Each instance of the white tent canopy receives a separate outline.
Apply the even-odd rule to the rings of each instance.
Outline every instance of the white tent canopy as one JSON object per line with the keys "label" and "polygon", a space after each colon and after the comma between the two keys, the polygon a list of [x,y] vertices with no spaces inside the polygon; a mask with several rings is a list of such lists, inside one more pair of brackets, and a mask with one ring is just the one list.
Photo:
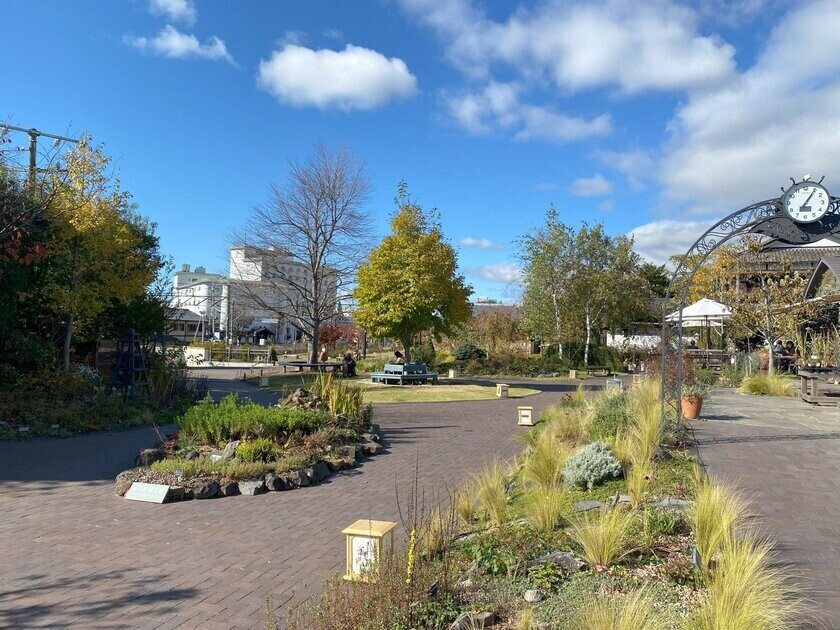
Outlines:
{"label": "white tent canopy", "polygon": [[[682,324],[686,327],[707,325],[722,326],[723,322],[731,319],[732,313],[730,309],[723,304],[707,298],[704,298],[682,309]],[[680,311],[676,311],[666,316],[666,322],[675,323],[679,322],[680,316]]]}

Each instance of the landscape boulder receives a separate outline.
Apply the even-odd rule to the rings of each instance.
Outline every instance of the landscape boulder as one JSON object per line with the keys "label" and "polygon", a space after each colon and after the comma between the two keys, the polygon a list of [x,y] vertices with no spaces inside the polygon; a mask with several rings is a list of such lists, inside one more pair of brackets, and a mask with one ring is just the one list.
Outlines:
{"label": "landscape boulder", "polygon": [[548,565],[552,565],[561,571],[566,577],[580,570],[583,564],[572,552],[557,550],[534,559],[528,562],[528,566]]}
{"label": "landscape boulder", "polygon": [[130,488],[134,480],[126,477],[122,477],[123,473],[119,474],[115,481],[115,486],[114,490],[116,495],[123,497]]}
{"label": "landscape boulder", "polygon": [[209,480],[207,481],[200,481],[195,484],[193,488],[193,494],[195,499],[209,499],[218,495],[220,488],[219,483],[213,480]]}
{"label": "landscape boulder", "polygon": [[598,510],[602,509],[606,506],[603,502],[591,500],[582,500],[584,501],[579,501],[574,504],[574,512],[584,512],[592,510]]}
{"label": "landscape boulder", "polygon": [[227,443],[225,447],[221,453],[221,460],[228,460],[233,458],[235,454],[236,448],[240,445],[241,441],[239,440],[234,440]]}
{"label": "landscape boulder", "polygon": [[370,456],[376,455],[382,452],[383,448],[379,442],[371,441],[366,441],[364,442],[360,442],[357,446],[357,448],[362,454]]}
{"label": "landscape boulder", "polygon": [[284,491],[291,488],[290,484],[280,476],[276,475],[273,473],[267,473],[264,477],[264,482],[268,491]]}
{"label": "landscape boulder", "polygon": [[524,592],[524,598],[526,602],[532,603],[536,603],[542,601],[543,597],[542,592],[538,589],[529,589]]}
{"label": "landscape boulder", "polygon": [[307,474],[309,475],[312,483],[317,483],[330,476],[331,472],[327,465],[324,461],[318,461],[313,466],[306,470]]}
{"label": "landscape boulder", "polygon": [[229,481],[221,484],[220,487],[220,493],[224,496],[231,496],[235,495],[240,494],[239,486],[237,482],[233,481]]}
{"label": "landscape boulder", "polygon": [[491,612],[465,612],[458,616],[454,622],[449,626],[449,630],[474,630],[488,628],[495,624],[495,615]]}
{"label": "landscape boulder", "polygon": [[155,448],[150,448],[148,449],[144,449],[140,451],[135,460],[135,466],[149,466],[153,463],[165,459],[166,455],[165,451],[163,449]]}
{"label": "landscape boulder", "polygon": [[249,496],[254,496],[265,492],[265,485],[263,479],[254,480],[239,481],[239,490],[242,495]]}
{"label": "landscape boulder", "polygon": [[279,476],[288,484],[288,486],[293,488],[309,486],[311,482],[309,475],[303,470],[298,470],[285,473]]}

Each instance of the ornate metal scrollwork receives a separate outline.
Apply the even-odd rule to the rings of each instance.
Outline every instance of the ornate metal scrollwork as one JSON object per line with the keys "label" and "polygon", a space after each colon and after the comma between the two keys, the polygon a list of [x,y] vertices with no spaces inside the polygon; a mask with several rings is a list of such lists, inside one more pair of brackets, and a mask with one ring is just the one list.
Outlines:
{"label": "ornate metal scrollwork", "polygon": [[[693,278],[699,268],[716,249],[731,239],[747,234],[760,234],[789,244],[800,245],[815,242],[833,234],[840,233],[840,198],[832,197],[829,209],[823,218],[812,223],[798,223],[789,217],[782,207],[782,198],[768,199],[743,208],[729,215],[714,225],[699,237],[683,256],[673,273],[663,306],[661,333],[661,389],[663,422],[668,421],[669,415],[667,405],[672,403],[677,425],[681,423],[682,416],[679,402],[682,385],[682,311],[685,307],[687,295]],[[680,313],[675,327],[676,347],[670,348],[668,315],[672,310]],[[676,378],[668,378],[668,349],[677,351]],[[678,287],[680,291],[678,304],[674,299],[674,291]]]}

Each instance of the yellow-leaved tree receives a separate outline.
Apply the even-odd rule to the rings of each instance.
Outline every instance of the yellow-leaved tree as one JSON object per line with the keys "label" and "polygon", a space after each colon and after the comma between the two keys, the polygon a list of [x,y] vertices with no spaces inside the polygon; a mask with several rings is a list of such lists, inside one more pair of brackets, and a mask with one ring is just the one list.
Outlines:
{"label": "yellow-leaved tree", "polygon": [[120,190],[120,182],[110,174],[110,158],[104,154],[101,146],[94,146],[86,138],[65,156],[66,174],[54,183],[55,196],[47,211],[51,234],[48,244],[49,256],[43,295],[61,320],[63,336],[63,366],[69,371],[71,346],[74,332],[80,324],[92,320],[113,302],[125,304],[144,294],[146,287],[153,282],[161,264],[152,225],[136,213],[128,192]]}
{"label": "yellow-leaved tree", "polygon": [[391,232],[371,253],[368,260],[358,271],[356,289],[354,293],[357,309],[354,313],[356,323],[374,337],[398,339],[403,347],[406,362],[410,361],[410,350],[414,336],[424,331],[431,331],[436,338],[452,332],[453,328],[467,322],[472,312],[468,299],[473,290],[458,271],[457,255],[453,247],[444,240],[438,216],[434,213],[428,213],[411,201],[401,183],[397,212],[391,218]]}

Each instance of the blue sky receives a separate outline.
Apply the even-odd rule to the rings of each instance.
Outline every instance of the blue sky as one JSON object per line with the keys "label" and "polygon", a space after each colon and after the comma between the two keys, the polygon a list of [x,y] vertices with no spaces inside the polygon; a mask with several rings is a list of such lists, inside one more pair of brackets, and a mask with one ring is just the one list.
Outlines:
{"label": "blue sky", "polygon": [[385,233],[397,183],[404,178],[420,204],[441,210],[446,235],[459,247],[461,265],[479,295],[512,300],[516,292],[516,237],[540,223],[550,202],[569,223],[602,221],[611,233],[632,233],[642,254],[657,261],[684,248],[717,218],[755,200],[773,197],[790,175],[825,174],[828,187],[840,183],[840,2],[829,0],[791,3],[772,0],[625,1],[621,0],[502,2],[418,0],[275,2],[213,2],[198,0],[42,1],[5,0],[1,47],[0,120],[47,131],[91,134],[114,158],[124,187],[158,227],[164,251],[179,265],[185,262],[225,272],[227,233],[244,221],[251,206],[266,199],[269,183],[283,183],[288,161],[306,158],[316,142],[347,144],[366,163],[375,188],[370,207],[379,233]]}

